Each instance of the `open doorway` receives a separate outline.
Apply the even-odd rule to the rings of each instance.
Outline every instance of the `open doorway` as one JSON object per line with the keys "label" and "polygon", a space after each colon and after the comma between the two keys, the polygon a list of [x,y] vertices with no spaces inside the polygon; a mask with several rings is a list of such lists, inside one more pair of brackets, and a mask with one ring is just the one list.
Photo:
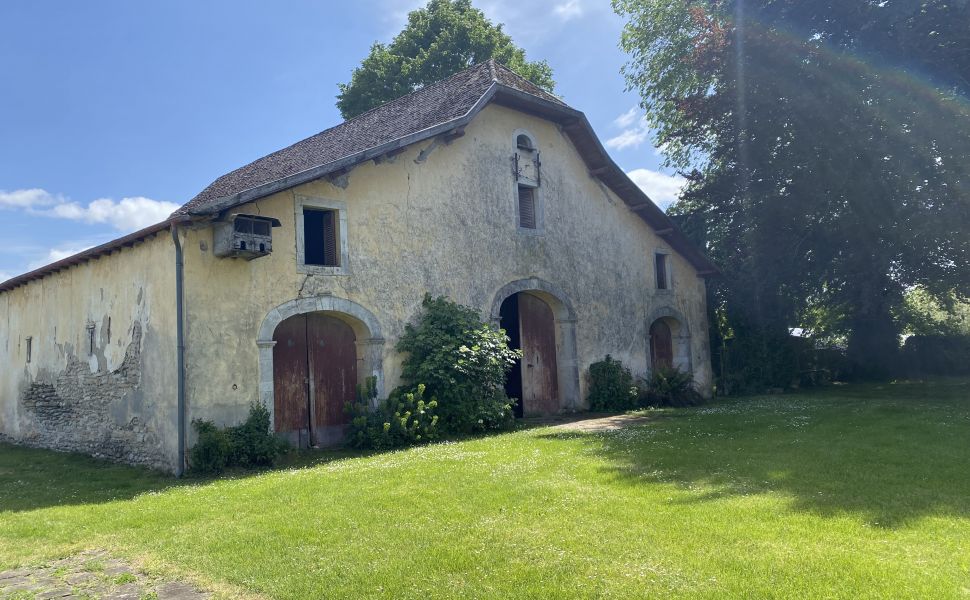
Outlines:
{"label": "open doorway", "polygon": [[507,333],[510,339],[510,347],[521,350],[523,355],[510,371],[507,378],[506,391],[509,397],[519,399],[514,409],[516,417],[545,416],[560,412],[558,381],[558,366],[555,317],[551,307],[541,298],[527,292],[520,292],[511,295],[504,300],[500,309],[500,325]]}

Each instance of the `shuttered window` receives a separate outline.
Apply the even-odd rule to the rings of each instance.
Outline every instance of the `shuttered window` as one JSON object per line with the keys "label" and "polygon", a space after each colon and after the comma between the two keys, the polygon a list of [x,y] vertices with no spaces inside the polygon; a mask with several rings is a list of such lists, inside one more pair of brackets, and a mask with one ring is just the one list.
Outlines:
{"label": "shuttered window", "polygon": [[337,211],[333,210],[318,210],[304,209],[304,244],[305,264],[311,265],[335,267],[340,266],[340,255],[339,251]]}
{"label": "shuttered window", "polygon": [[519,227],[529,229],[537,229],[537,225],[535,195],[535,189],[527,186],[518,186]]}

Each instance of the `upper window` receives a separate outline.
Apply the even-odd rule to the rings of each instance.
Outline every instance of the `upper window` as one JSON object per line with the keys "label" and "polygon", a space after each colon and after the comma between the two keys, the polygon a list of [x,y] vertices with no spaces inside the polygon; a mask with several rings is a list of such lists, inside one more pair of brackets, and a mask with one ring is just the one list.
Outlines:
{"label": "upper window", "polygon": [[305,264],[330,267],[340,267],[339,247],[337,227],[338,213],[334,210],[321,210],[310,208],[303,208]]}
{"label": "upper window", "polygon": [[512,159],[516,196],[515,200],[517,209],[517,225],[520,230],[526,232],[540,233],[542,229],[542,215],[539,189],[541,184],[539,151],[532,135],[523,130],[517,130],[513,135],[513,154]]}
{"label": "upper window", "polygon": [[526,134],[522,133],[516,136],[516,145],[518,149],[530,151],[535,150],[535,145],[531,138]]}
{"label": "upper window", "polygon": [[297,245],[297,272],[322,275],[342,275],[348,273],[348,251],[346,205],[344,202],[300,196],[296,197]]}
{"label": "upper window", "polygon": [[668,257],[665,253],[655,253],[655,262],[656,284],[657,289],[662,290],[669,289],[670,286],[668,262]]}
{"label": "upper window", "polygon": [[26,339],[26,363],[30,363],[32,359],[32,337],[28,336]]}

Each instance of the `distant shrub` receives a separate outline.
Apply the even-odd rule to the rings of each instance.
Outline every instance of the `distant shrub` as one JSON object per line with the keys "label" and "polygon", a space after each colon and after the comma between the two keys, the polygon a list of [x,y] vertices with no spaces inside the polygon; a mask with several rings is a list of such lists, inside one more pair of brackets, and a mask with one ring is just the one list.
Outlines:
{"label": "distant shrub", "polygon": [[904,360],[910,375],[970,375],[970,336],[960,335],[915,335],[907,338],[902,351]]}
{"label": "distant shrub", "polygon": [[639,394],[631,372],[618,361],[607,355],[604,360],[592,364],[589,368],[589,389],[588,402],[591,410],[598,411],[614,411],[629,410],[637,407]]}
{"label": "distant shrub", "polygon": [[655,370],[646,382],[643,403],[654,406],[666,406],[679,407],[700,405],[703,401],[703,397],[695,389],[692,375],[674,368],[663,368]]}
{"label": "distant shrub", "polygon": [[417,323],[408,325],[397,346],[397,350],[406,354],[402,367],[402,379],[406,390],[415,391],[422,383],[426,388],[426,393],[437,401],[438,426],[443,433],[465,433],[508,428],[513,424],[512,402],[505,393],[506,375],[522,353],[508,348],[508,339],[504,332],[493,328],[482,321],[478,312],[442,297],[434,298],[427,294],[422,302],[423,312]]}
{"label": "distant shrub", "polygon": [[433,398],[428,401],[424,400],[425,386],[421,383],[411,392],[399,387],[382,403],[375,409],[371,409],[371,403],[377,394],[370,379],[365,387],[358,387],[358,398],[356,402],[347,406],[347,410],[351,415],[351,421],[345,443],[352,447],[384,450],[431,442],[438,438],[438,428],[437,401]]}
{"label": "distant shrub", "polygon": [[198,473],[218,473],[227,467],[240,467],[247,468],[272,466],[278,458],[287,452],[289,448],[286,443],[271,432],[269,410],[261,404],[253,403],[246,421],[239,425],[220,429],[210,421],[196,419],[192,423],[198,435],[197,443],[191,448],[189,457],[191,471]]}

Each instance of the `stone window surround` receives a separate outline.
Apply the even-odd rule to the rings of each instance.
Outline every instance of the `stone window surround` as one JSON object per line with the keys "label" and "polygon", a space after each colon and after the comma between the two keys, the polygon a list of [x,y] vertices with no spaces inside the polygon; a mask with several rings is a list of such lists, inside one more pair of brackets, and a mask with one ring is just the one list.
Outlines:
{"label": "stone window surround", "polygon": [[[513,217],[519,234],[531,236],[540,236],[544,234],[544,195],[540,191],[539,186],[532,185],[527,182],[519,182],[516,177],[512,177],[512,192],[514,213]],[[533,197],[536,228],[524,228],[519,225],[519,186],[529,187],[533,189]],[[523,134],[530,139],[534,152],[538,152],[539,148],[534,135],[527,130],[519,128],[512,132],[511,145],[514,153],[519,153],[518,137]]]}
{"label": "stone window surround", "polygon": [[[349,256],[349,247],[347,229],[347,206],[346,202],[324,198],[295,194],[296,251],[297,267],[297,272],[315,275],[350,275]],[[336,211],[338,218],[338,236],[340,260],[340,266],[307,265],[305,261],[304,218],[304,208]]]}
{"label": "stone window surround", "polygon": [[[654,294],[663,295],[673,294],[675,280],[673,270],[673,262],[672,257],[673,253],[669,248],[663,247],[655,247],[653,254],[652,268],[654,269],[653,276],[653,284]],[[666,256],[665,262],[666,270],[666,289],[661,289],[656,287],[656,256],[657,254]]]}

